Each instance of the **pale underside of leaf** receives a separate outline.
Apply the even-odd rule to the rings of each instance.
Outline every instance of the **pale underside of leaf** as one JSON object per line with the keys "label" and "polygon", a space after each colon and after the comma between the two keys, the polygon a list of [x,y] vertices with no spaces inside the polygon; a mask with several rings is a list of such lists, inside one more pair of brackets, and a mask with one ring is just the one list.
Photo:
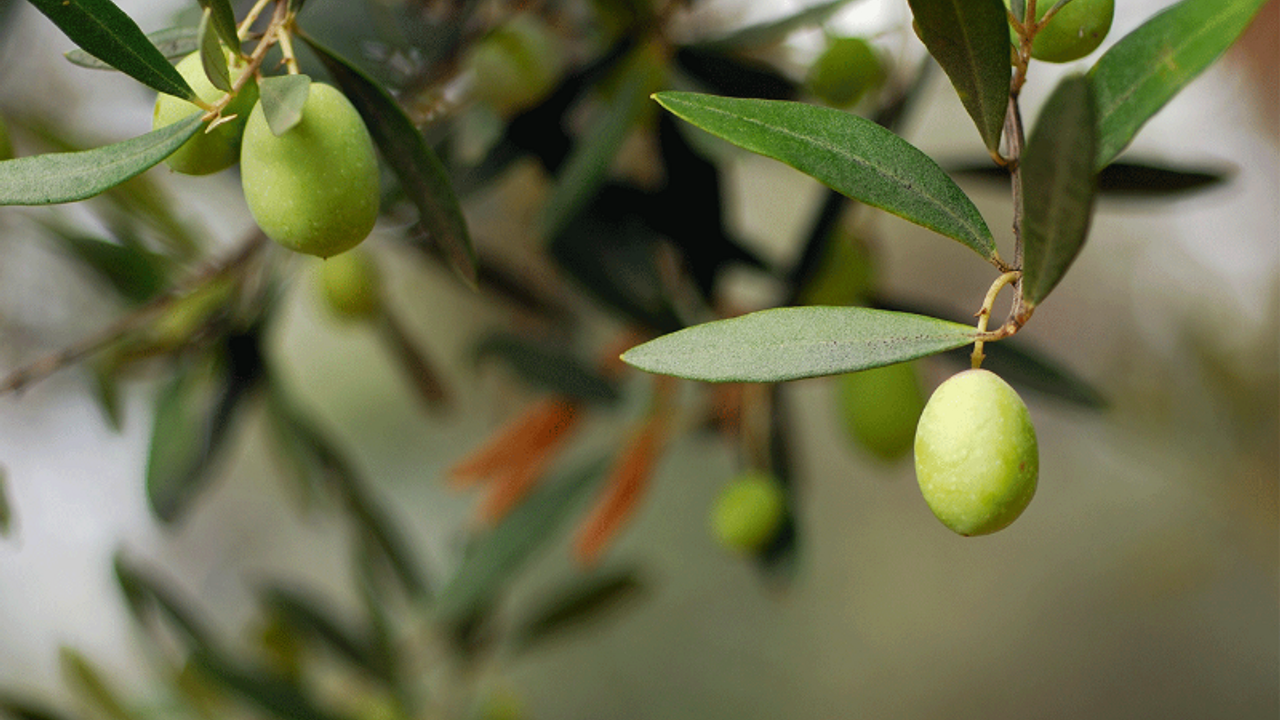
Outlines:
{"label": "pale underside of leaf", "polygon": [[942,352],[973,342],[977,332],[970,326],[913,314],[856,307],[796,307],[765,310],[735,318],[702,324],[657,338],[624,353],[622,359],[630,365],[649,372],[709,382],[775,382],[844,373],[888,365]]}

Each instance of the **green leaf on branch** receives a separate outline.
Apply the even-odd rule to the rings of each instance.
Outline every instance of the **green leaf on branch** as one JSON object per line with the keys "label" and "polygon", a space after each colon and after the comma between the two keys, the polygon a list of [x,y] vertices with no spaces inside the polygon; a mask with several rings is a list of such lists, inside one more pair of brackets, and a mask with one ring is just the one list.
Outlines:
{"label": "green leaf on branch", "polygon": [[91,150],[37,155],[0,162],[0,205],[42,205],[73,202],[95,196],[136,176],[162,161],[198,132],[202,124],[201,113],[196,112],[186,119],[135,138]]}
{"label": "green leaf on branch", "polygon": [[1117,42],[1099,59],[1089,73],[1096,99],[1099,133],[1094,168],[1100,169],[1110,163],[1132,140],[1142,126],[1185,86],[1224,53],[1246,29],[1265,0],[1183,0],[1159,13]]}
{"label": "green leaf on branch", "polygon": [[137,245],[123,245],[50,227],[49,232],[67,252],[107,284],[124,299],[134,303],[141,303],[153,298],[166,288],[168,280],[164,258]]}
{"label": "green leaf on branch", "polygon": [[29,0],[35,7],[52,21],[75,43],[90,54],[155,90],[189,100],[195,99],[195,93],[161,51],[154,46],[133,20],[110,0]]}
{"label": "green leaf on branch", "polygon": [[266,77],[259,84],[260,100],[263,112],[269,127],[275,136],[282,135],[301,121],[303,108],[308,98],[311,81],[309,76],[301,74],[291,74]]}
{"label": "green leaf on branch", "polygon": [[240,47],[240,40],[238,36],[234,12],[228,0],[198,0],[208,18],[212,27],[225,46],[237,52]]}
{"label": "green leaf on branch", "polygon": [[772,309],[686,328],[632,348],[621,356],[623,361],[644,371],[709,382],[776,382],[851,372],[906,361],[956,348],[974,341],[977,332],[973,327],[925,316],[859,307],[799,307]]}
{"label": "green leaf on branch", "polygon": [[64,682],[70,691],[79,697],[85,706],[93,708],[98,713],[113,720],[138,720],[140,716],[129,711],[118,693],[108,682],[99,668],[83,654],[68,646],[60,647],[59,660]]}
{"label": "green leaf on branch", "polygon": [[399,104],[380,86],[364,73],[308,36],[300,34],[358,110],[383,156],[398,178],[406,194],[419,210],[420,222],[456,272],[469,285],[475,288],[477,275],[475,254],[465,220],[445,167]]}
{"label": "green leaf on branch", "polygon": [[1022,198],[1024,259],[1021,289],[1025,302],[1031,306],[1039,304],[1059,282],[1082,248],[1088,233],[1096,191],[1096,180],[1092,160],[1095,156],[1096,136],[1095,111],[1088,81],[1082,74],[1064,78],[1042,108],[1020,161],[1024,190]]}
{"label": "green leaf on branch", "polygon": [[694,125],[743,148],[783,162],[850,197],[957,240],[993,263],[999,259],[991,232],[971,200],[932,159],[900,137],[869,120],[834,109],[792,102],[730,98],[681,92],[663,92],[653,96],[663,107]]}
{"label": "green leaf on branch", "polygon": [[1008,105],[1011,69],[1009,27],[1006,10],[1000,0],[908,0],[926,48],[946,73],[964,106],[974,121],[987,148],[992,151],[998,150]]}
{"label": "green leaf on branch", "polygon": [[200,57],[204,74],[214,87],[225,92],[230,92],[232,88],[232,80],[220,38],[217,30],[214,26],[210,9],[206,6],[198,27],[198,32],[200,44]]}
{"label": "green leaf on branch", "polygon": [[637,570],[629,568],[596,573],[590,576],[574,579],[551,596],[544,599],[514,633],[512,643],[519,651],[525,651],[568,630],[576,628],[610,612],[642,592],[645,586]]}
{"label": "green leaf on branch", "polygon": [[577,467],[565,475],[549,478],[495,528],[479,540],[466,556],[454,576],[439,596],[435,610],[440,620],[450,624],[464,622],[489,606],[525,562],[541,547],[553,538],[556,532],[586,493],[602,479],[606,466],[603,460]]}
{"label": "green leaf on branch", "polygon": [[524,339],[508,333],[493,333],[479,342],[474,351],[477,362],[493,356],[505,361],[526,382],[535,387],[591,403],[609,404],[618,400],[620,393],[615,384],[591,369],[562,347]]}
{"label": "green leaf on branch", "polygon": [[[199,35],[197,27],[180,27],[167,29],[147,34],[147,39],[170,61],[178,60],[197,50],[199,46]],[[65,53],[67,60],[75,65],[89,69],[106,70],[116,70],[113,66],[101,60],[81,48],[75,48]]]}
{"label": "green leaf on branch", "polygon": [[311,594],[282,587],[266,588],[262,595],[262,603],[295,634],[317,642],[376,678],[389,679],[392,673],[382,658],[375,650],[367,632],[350,627],[330,610],[319,603]]}
{"label": "green leaf on branch", "polygon": [[798,29],[822,23],[854,0],[829,0],[825,2],[805,7],[779,19],[766,21],[736,30],[725,36],[696,44],[700,49],[732,50],[770,45],[781,42]]}

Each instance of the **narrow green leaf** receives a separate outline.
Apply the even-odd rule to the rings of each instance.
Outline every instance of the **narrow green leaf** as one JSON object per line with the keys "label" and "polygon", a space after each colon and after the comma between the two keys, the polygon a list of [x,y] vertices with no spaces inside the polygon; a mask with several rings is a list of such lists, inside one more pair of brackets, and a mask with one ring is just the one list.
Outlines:
{"label": "narrow green leaf", "polygon": [[14,522],[14,517],[9,497],[7,474],[3,466],[0,466],[0,537],[9,537],[12,531]]}
{"label": "narrow green leaf", "polygon": [[587,205],[600,189],[621,145],[640,117],[650,95],[661,86],[664,68],[647,45],[638,48],[621,64],[615,89],[601,112],[591,121],[590,126],[574,146],[559,173],[550,197],[544,206],[539,223],[543,238],[555,238]]}
{"label": "narrow green leaf", "polygon": [[599,573],[572,581],[551,596],[543,600],[515,632],[513,643],[520,651],[526,651],[546,640],[591,621],[617,608],[640,593],[645,588],[639,574],[634,568]]}
{"label": "narrow green leaf", "polygon": [[648,372],[710,382],[775,382],[851,372],[895,363],[935,354],[974,342],[974,327],[918,315],[857,307],[789,307],[759,311],[744,316],[697,325],[658,338],[629,350],[621,356],[624,362]]}
{"label": "narrow green leaf", "polygon": [[86,151],[44,154],[0,162],[0,205],[43,205],[71,202],[92,197],[126,181],[152,167],[174,152],[201,128],[201,113],[196,112],[186,119],[129,140]]}
{"label": "narrow green leaf", "polygon": [[309,76],[301,74],[292,74],[266,77],[259,84],[260,100],[265,118],[273,134],[279,137],[293,127],[301,120],[303,108],[309,95],[311,80]]}
{"label": "narrow green leaf", "polygon": [[269,713],[274,717],[290,720],[340,720],[341,716],[332,714],[309,696],[306,689],[299,683],[264,668],[241,663],[206,648],[198,648],[191,656],[192,665],[212,680]]}
{"label": "narrow green leaf", "polygon": [[370,77],[305,34],[300,34],[359,111],[383,156],[397,176],[406,194],[419,210],[420,222],[446,257],[457,274],[470,286],[476,286],[476,256],[462,212],[445,167],[398,103]]}
{"label": "narrow green leaf", "polygon": [[584,495],[601,480],[606,466],[602,459],[574,469],[562,477],[550,478],[473,547],[439,597],[436,609],[438,619],[449,624],[463,621],[490,604],[520,568],[536,551],[550,540]]}
{"label": "narrow green leaf", "polygon": [[993,152],[998,148],[1008,106],[1011,73],[1009,27],[1006,10],[1000,0],[908,0],[926,48],[947,74],[964,106],[975,123],[987,148]]}
{"label": "narrow green leaf", "polygon": [[1021,292],[1028,305],[1038,305],[1059,282],[1080,251],[1086,239],[1092,216],[1096,184],[1093,162],[1096,144],[1095,111],[1087,77],[1074,75],[1063,79],[1042,108],[1026,146],[1021,165],[1024,190],[1022,194],[1024,259]]}
{"label": "narrow green leaf", "polygon": [[475,355],[478,361],[492,356],[506,361],[522,379],[538,388],[593,403],[610,403],[619,399],[619,391],[615,384],[596,373],[561,346],[551,346],[504,333],[497,333],[486,337],[476,346]]}
{"label": "narrow green leaf", "polygon": [[147,623],[157,611],[180,635],[181,640],[190,648],[211,647],[213,636],[208,629],[204,618],[198,616],[183,597],[154,571],[126,558],[123,553],[117,552],[113,561],[115,575],[132,613],[139,622]]}
{"label": "narrow green leaf", "polygon": [[[1161,162],[1136,160],[1132,162],[1118,161],[1108,164],[1098,172],[1097,191],[1100,198],[1119,198],[1137,200],[1153,200],[1174,199],[1219,186],[1231,179],[1235,171],[1223,167],[1203,166],[1177,166]],[[948,168],[951,174],[1008,186],[1009,179],[1008,169],[997,167],[986,158]]]}
{"label": "narrow green leaf", "polygon": [[136,716],[128,711],[117,693],[106,680],[99,669],[86,657],[71,647],[65,646],[60,648],[59,659],[62,674],[67,687],[84,700],[86,704],[105,716],[114,720],[136,720]]}
{"label": "narrow green leaf", "polygon": [[[184,57],[199,49],[199,38],[198,27],[180,27],[167,29],[147,34],[147,38],[161,53],[167,60],[174,61]],[[115,68],[80,48],[75,48],[65,53],[66,59],[75,65],[89,69],[115,70]]]}
{"label": "narrow green leaf", "polygon": [[1120,40],[1099,58],[1089,74],[1096,100],[1099,130],[1095,169],[1105,167],[1130,143],[1141,127],[1186,85],[1223,54],[1245,30],[1266,0],[1183,0],[1159,13]]}
{"label": "narrow green leaf", "polygon": [[390,677],[390,670],[385,664],[382,657],[375,653],[366,633],[359,632],[350,628],[327,608],[323,607],[309,594],[281,587],[272,587],[264,591],[262,603],[294,632],[316,641],[374,677],[386,679]]}
{"label": "narrow green leaf", "polygon": [[70,39],[87,52],[155,90],[188,100],[195,99],[195,93],[170,62],[148,39],[132,19],[110,0],[29,0],[32,4],[58,26]]}
{"label": "narrow green leaf", "polygon": [[203,70],[207,78],[214,87],[228,93],[232,90],[232,80],[223,47],[217,31],[212,22],[210,9],[206,7],[203,12],[198,28],[198,33],[200,41],[200,56]]}
{"label": "narrow green leaf", "polygon": [[28,700],[10,696],[6,693],[0,693],[0,715],[15,720],[72,720],[73,716],[63,715],[41,705],[35,704]]}
{"label": "narrow green leaf", "polygon": [[661,92],[653,97],[667,109],[694,125],[746,149],[786,163],[846,195],[957,240],[994,263],[999,257],[990,230],[971,200],[932,159],[900,137],[869,120],[834,109],[792,102],[728,98],[680,92]]}
{"label": "narrow green leaf", "polygon": [[[1106,397],[1093,385],[1060,363],[1015,338],[1008,338],[998,342],[985,344],[983,367],[995,373],[1021,391],[1028,390],[1090,410],[1103,410],[1108,404]],[[972,354],[966,349],[948,352],[947,356],[957,364],[968,368]]]}
{"label": "narrow green leaf", "polygon": [[830,0],[802,8],[790,15],[741,28],[725,36],[696,44],[700,48],[724,50],[746,49],[780,42],[797,29],[822,23],[854,0]]}
{"label": "narrow green leaf", "polygon": [[226,47],[235,51],[239,50],[241,41],[238,36],[234,12],[228,0],[199,0],[201,6],[209,17],[211,25],[222,42]]}
{"label": "narrow green leaf", "polygon": [[48,227],[50,235],[73,257],[102,280],[124,299],[137,304],[153,298],[167,287],[167,278],[163,258],[136,245],[128,246]]}

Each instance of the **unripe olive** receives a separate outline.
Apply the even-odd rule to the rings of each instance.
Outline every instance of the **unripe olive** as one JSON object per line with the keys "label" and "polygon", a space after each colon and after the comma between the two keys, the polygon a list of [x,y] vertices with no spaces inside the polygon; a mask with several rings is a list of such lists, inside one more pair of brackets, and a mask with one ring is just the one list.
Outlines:
{"label": "unripe olive", "polygon": [[906,362],[843,375],[839,379],[839,404],[846,431],[862,447],[882,460],[891,461],[901,458],[911,450],[918,422],[925,403],[915,363]]}
{"label": "unripe olive", "polygon": [[738,551],[752,552],[762,548],[775,538],[785,516],[786,500],[782,487],[771,474],[755,471],[741,474],[729,482],[723,489],[716,500],[710,518],[713,535],[723,547]]}
{"label": "unripe olive", "polygon": [[837,107],[846,107],[856,104],[867,92],[880,86],[885,81],[885,71],[879,58],[872,46],[863,39],[854,37],[830,38],[824,51],[810,67],[806,80],[806,87],[810,93],[827,104]]}
{"label": "unripe olive", "polygon": [[993,373],[985,370],[966,370],[949,379],[936,389],[921,415],[915,441],[915,460],[918,483],[927,504],[940,521],[952,530],[966,536],[988,534],[1008,526],[1023,512],[1035,493],[1038,474],[1038,445],[1027,408],[1014,389]]}
{"label": "unripe olive", "polygon": [[[166,163],[175,171],[186,174],[201,175],[213,173],[231,166],[239,159],[242,134],[249,114],[259,96],[256,82],[250,80],[223,111],[224,118],[235,114],[235,118],[220,124],[211,131],[202,130],[166,159]],[[183,58],[175,67],[202,100],[208,103],[217,103],[227,94],[211,84],[204,71],[198,51]],[[153,129],[164,127],[202,111],[193,103],[161,92],[157,97],[153,113]],[[239,57],[225,52],[232,77],[236,77],[244,66]]]}
{"label": "unripe olive", "polygon": [[324,260],[321,269],[321,280],[324,300],[328,308],[339,318],[354,320],[365,319],[375,316],[381,308],[380,279],[377,267],[372,258],[359,247]]}
{"label": "unripe olive", "polygon": [[273,240],[292,250],[321,257],[330,257],[355,247],[370,234],[379,213],[379,172],[371,136],[356,109],[338,89],[324,83],[312,83],[298,123],[277,137],[269,127],[260,102],[253,109],[245,129],[241,155],[242,184],[247,204],[260,229]]}
{"label": "unripe olive", "polygon": [[[1063,63],[1083,58],[1098,48],[1110,30],[1114,14],[1114,0],[1074,0],[1059,10],[1049,22],[1037,34],[1032,44],[1032,57],[1046,62]],[[1041,19],[1055,4],[1057,0],[1038,0],[1037,5],[1037,20]],[[1009,7],[1009,0],[1004,3]]]}
{"label": "unripe olive", "polygon": [[505,115],[514,114],[536,104],[554,88],[563,67],[563,55],[557,36],[539,17],[529,14],[518,14],[491,32],[468,50],[463,60],[463,66],[473,73],[475,97]]}

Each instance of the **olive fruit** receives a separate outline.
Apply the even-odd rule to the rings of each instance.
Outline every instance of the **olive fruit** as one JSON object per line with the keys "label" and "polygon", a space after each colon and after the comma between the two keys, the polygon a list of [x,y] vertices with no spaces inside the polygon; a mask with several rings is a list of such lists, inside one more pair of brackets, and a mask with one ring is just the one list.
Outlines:
{"label": "olive fruit", "polygon": [[838,379],[840,411],[846,431],[863,448],[882,460],[891,461],[901,458],[911,450],[919,418],[925,403],[915,363],[906,362],[843,375]]}
{"label": "olive fruit", "polygon": [[1008,526],[1023,512],[1035,493],[1038,474],[1038,450],[1035,432],[1026,407],[1014,389],[992,372],[978,369],[961,372],[939,386],[926,405],[919,422],[914,445],[916,472],[921,492],[934,515],[951,530],[966,536],[989,534]]}
{"label": "olive fruit", "polygon": [[[255,82],[249,81],[223,111],[223,117],[236,116],[210,130],[203,130],[191,138],[165,160],[175,172],[194,175],[204,175],[220,171],[232,165],[239,159],[242,134],[248,117],[258,98],[258,90]],[[199,52],[186,56],[175,67],[201,100],[211,104],[220,101],[226,93],[212,85],[205,74]],[[202,110],[190,101],[162,93],[157,96],[153,114],[153,129],[163,128]],[[226,51],[227,62],[233,79],[244,66],[240,58]]]}
{"label": "olive fruit", "polygon": [[806,88],[815,97],[830,105],[837,107],[847,107],[856,104],[867,92],[880,86],[885,81],[885,72],[881,62],[872,46],[864,39],[853,37],[834,37],[829,40],[825,49],[810,68],[806,80]]}
{"label": "olive fruit", "polygon": [[368,131],[356,109],[341,92],[329,84],[312,83],[298,123],[277,137],[270,128],[260,102],[254,107],[246,125],[241,152],[241,174],[244,194],[252,216],[266,235],[290,250],[328,258],[355,247],[370,234],[379,213],[379,173],[374,147]]}
{"label": "olive fruit", "polygon": [[506,116],[534,106],[554,88],[563,67],[562,53],[556,34],[536,15],[522,13],[515,16],[492,31],[467,51],[462,65],[473,74],[474,96]]}
{"label": "olive fruit", "polygon": [[380,281],[377,267],[370,255],[359,247],[324,260],[321,269],[321,285],[326,306],[339,318],[353,320],[367,319],[376,315],[381,308]]}
{"label": "olive fruit", "polygon": [[[1032,57],[1046,62],[1063,63],[1083,58],[1098,48],[1110,30],[1114,14],[1114,0],[1074,0],[1063,6],[1037,34],[1032,44]],[[1037,21],[1041,18],[1056,4],[1055,0],[1038,0],[1037,5]]]}
{"label": "olive fruit", "polygon": [[739,551],[752,552],[762,548],[775,538],[785,517],[786,499],[782,487],[772,475],[757,470],[738,475],[724,487],[715,501],[710,518],[713,535],[724,548]]}

